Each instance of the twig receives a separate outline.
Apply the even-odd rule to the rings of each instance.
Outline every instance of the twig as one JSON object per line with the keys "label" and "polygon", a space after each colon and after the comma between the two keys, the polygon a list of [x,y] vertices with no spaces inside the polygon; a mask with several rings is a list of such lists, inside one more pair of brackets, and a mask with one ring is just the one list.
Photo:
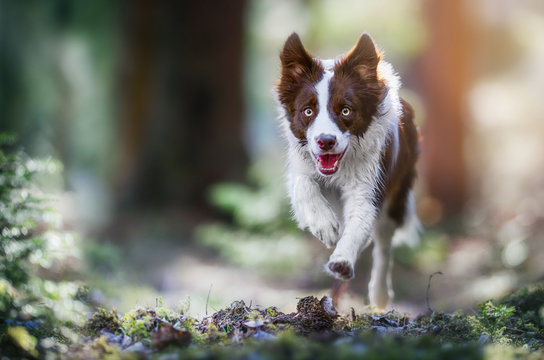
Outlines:
{"label": "twig", "polygon": [[340,298],[346,291],[349,283],[344,281],[336,280],[332,288],[331,298],[333,299],[333,305],[338,307],[338,303]]}
{"label": "twig", "polygon": [[432,314],[434,311],[431,307],[430,305],[429,298],[431,282],[432,277],[435,275],[442,275],[444,274],[440,271],[438,271],[433,273],[429,276],[429,278],[426,293],[426,304],[429,311]]}
{"label": "twig", "polygon": [[211,292],[211,291],[213,284],[210,284],[209,292],[208,293],[206,303],[206,316],[208,316],[208,308],[209,300]]}
{"label": "twig", "polygon": [[505,330],[506,330],[517,333],[522,334],[526,332],[520,329],[506,327]]}

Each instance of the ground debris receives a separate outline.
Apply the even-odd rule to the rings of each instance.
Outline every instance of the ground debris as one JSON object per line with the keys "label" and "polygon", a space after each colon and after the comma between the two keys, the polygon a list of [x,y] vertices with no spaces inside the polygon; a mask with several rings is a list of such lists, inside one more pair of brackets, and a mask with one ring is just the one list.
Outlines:
{"label": "ground debris", "polygon": [[[354,311],[345,315],[339,315],[333,307],[331,298],[326,296],[320,299],[313,296],[300,298],[295,312],[286,314],[273,307],[264,308],[257,306],[253,307],[240,300],[200,320],[191,317],[181,312],[175,312],[160,305],[155,308],[138,308],[121,316],[114,311],[99,310],[91,316],[83,331],[89,339],[72,347],[68,358],[80,359],[121,358],[145,358],[149,355],[166,353],[195,355],[201,350],[205,356],[226,353],[216,358],[252,358],[251,349],[259,348],[268,351],[278,351],[277,355],[281,357],[296,350],[307,355],[299,358],[311,358],[320,355],[327,349],[332,349],[327,355],[334,356],[341,352],[348,358],[366,353],[371,359],[374,351],[378,359],[384,351],[393,354],[393,359],[405,355],[411,351],[415,354],[421,346],[434,349],[427,358],[441,358],[444,353],[451,353],[449,358],[467,358],[481,359],[481,349],[490,349],[494,346],[509,346],[517,354],[543,355],[544,341],[544,330],[542,326],[543,302],[540,288],[514,294],[501,302],[488,301],[479,305],[479,310],[466,314],[461,311],[453,314],[436,312],[413,317],[393,311],[382,313],[370,312],[358,314]],[[227,356],[233,349],[240,349],[239,357]],[[237,344],[244,346],[226,346]]]}
{"label": "ground debris", "polygon": [[151,334],[151,338],[153,346],[159,349],[161,349],[171,345],[179,347],[184,347],[188,346],[191,342],[191,334],[187,330],[183,330],[177,329],[171,324],[167,324],[157,329],[153,330]]}
{"label": "ground debris", "polygon": [[329,304],[329,297],[324,297],[320,300],[312,296],[310,296],[300,299],[297,305],[297,310],[298,312],[293,319],[292,324],[297,332],[300,334],[305,335],[316,332],[330,331],[333,327],[336,315],[336,311],[331,311],[331,308],[324,306]]}
{"label": "ground debris", "polygon": [[243,323],[248,320],[251,309],[245,305],[244,301],[240,300],[232,303],[229,308],[223,309],[217,312],[212,315],[212,320],[214,324],[219,330],[223,331],[228,334],[232,333],[235,329],[239,330],[243,328]]}
{"label": "ground debris", "polygon": [[313,296],[309,296],[300,299],[297,305],[297,312],[289,314],[278,313],[271,320],[273,324],[288,324],[294,329],[297,334],[304,335],[319,333],[329,332],[333,330],[335,324],[335,320],[338,316],[336,311],[332,305],[332,299],[326,295],[320,300]]}
{"label": "ground debris", "polygon": [[100,334],[103,330],[113,334],[119,332],[121,328],[121,322],[118,314],[115,309],[108,311],[102,308],[98,308],[87,321],[84,328],[84,333],[90,336]]}

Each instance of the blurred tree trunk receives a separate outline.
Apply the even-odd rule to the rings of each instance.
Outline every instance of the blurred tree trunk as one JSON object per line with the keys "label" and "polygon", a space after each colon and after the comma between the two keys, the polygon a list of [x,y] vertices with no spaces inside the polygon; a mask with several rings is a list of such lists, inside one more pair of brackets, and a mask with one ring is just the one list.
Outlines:
{"label": "blurred tree trunk", "polygon": [[203,205],[206,187],[218,181],[244,178],[247,159],[243,145],[242,56],[244,0],[214,1],[176,1],[126,0],[121,13],[123,20],[120,71],[119,137],[122,157],[117,180],[120,207],[179,206]]}
{"label": "blurred tree trunk", "polygon": [[456,215],[463,209],[467,198],[466,176],[467,172],[464,150],[465,132],[467,113],[467,95],[470,84],[470,47],[471,26],[467,13],[465,1],[435,1],[429,0],[424,3],[429,35],[427,51],[422,55],[419,71],[419,77],[423,86],[422,91],[427,112],[425,125],[423,131],[423,150],[422,155],[424,176],[427,182],[429,195],[438,203],[439,209],[445,216]]}

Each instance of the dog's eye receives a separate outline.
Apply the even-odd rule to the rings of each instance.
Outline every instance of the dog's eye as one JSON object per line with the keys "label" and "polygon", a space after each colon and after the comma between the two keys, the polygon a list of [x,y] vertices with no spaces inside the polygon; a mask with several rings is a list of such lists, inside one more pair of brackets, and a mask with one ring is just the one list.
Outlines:
{"label": "dog's eye", "polygon": [[311,108],[307,108],[305,109],[304,110],[304,114],[309,117],[313,115],[313,110]]}
{"label": "dog's eye", "polygon": [[344,107],[341,111],[342,116],[349,116],[351,113],[351,109],[347,108],[349,107]]}

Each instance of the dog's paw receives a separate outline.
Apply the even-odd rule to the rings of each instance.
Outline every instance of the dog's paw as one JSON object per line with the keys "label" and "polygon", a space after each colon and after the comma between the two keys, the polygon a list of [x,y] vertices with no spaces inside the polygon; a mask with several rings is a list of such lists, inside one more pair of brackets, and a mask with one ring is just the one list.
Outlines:
{"label": "dog's paw", "polygon": [[354,277],[354,267],[349,261],[345,260],[331,260],[327,263],[326,268],[327,272],[337,279],[342,280],[349,280]]}
{"label": "dog's paw", "polygon": [[338,242],[340,235],[340,226],[337,221],[332,221],[327,224],[320,224],[320,226],[316,226],[312,229],[311,227],[310,230],[314,236],[320,240],[327,248],[331,248]]}

